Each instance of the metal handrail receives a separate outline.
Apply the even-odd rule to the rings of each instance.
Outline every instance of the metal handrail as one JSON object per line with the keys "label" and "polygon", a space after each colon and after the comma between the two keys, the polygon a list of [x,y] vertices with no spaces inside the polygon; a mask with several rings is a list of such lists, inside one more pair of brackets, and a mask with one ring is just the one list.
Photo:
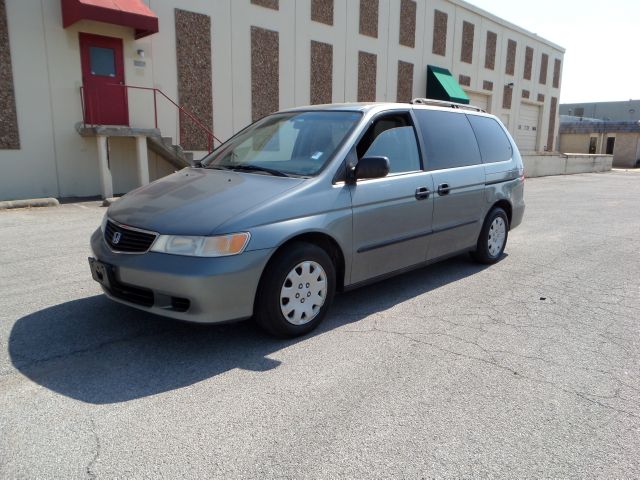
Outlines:
{"label": "metal handrail", "polygon": [[[161,90],[154,87],[145,87],[132,85],[116,84],[112,84],[108,86],[113,86],[125,88],[126,90],[133,89],[151,91],[153,92],[154,114],[154,124],[156,129],[158,129],[158,119],[157,96],[159,94],[178,109],[180,121],[181,121],[181,115],[184,114],[198,126],[202,130],[207,134],[207,146],[210,153],[213,149],[214,140],[221,144],[223,142],[215,136],[212,130],[211,130],[191,112],[178,104]],[[83,120],[83,124],[86,128],[86,107],[85,103],[86,99],[84,93],[84,86],[80,86],[80,95]],[[181,143],[182,138],[179,138],[179,143]],[[179,134],[181,137],[182,133],[180,130]]]}

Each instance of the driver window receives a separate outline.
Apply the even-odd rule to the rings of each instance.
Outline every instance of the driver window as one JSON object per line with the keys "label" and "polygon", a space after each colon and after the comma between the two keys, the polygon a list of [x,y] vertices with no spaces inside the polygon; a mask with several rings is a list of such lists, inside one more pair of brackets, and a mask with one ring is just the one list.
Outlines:
{"label": "driver window", "polygon": [[358,145],[357,149],[358,159],[368,156],[384,156],[389,159],[390,167],[390,174],[417,171],[421,170],[420,160],[415,133],[407,114],[396,114],[377,119],[367,132]]}

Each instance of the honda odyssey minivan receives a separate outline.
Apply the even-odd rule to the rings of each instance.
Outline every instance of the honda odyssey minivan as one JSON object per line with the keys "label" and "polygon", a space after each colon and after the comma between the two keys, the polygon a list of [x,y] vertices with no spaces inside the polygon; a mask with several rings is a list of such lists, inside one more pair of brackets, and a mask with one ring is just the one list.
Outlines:
{"label": "honda odyssey minivan", "polygon": [[502,257],[509,231],[520,224],[524,211],[524,175],[522,159],[512,138],[497,117],[465,105],[418,99],[409,104],[335,104],[291,109],[269,115],[242,130],[193,167],[186,168],[125,195],[107,210],[101,226],[91,237],[91,273],[109,298],[136,308],[180,320],[207,323],[225,322],[253,317],[266,330],[281,337],[307,334],[323,320],[336,293],[469,251],[477,261],[491,265]]}

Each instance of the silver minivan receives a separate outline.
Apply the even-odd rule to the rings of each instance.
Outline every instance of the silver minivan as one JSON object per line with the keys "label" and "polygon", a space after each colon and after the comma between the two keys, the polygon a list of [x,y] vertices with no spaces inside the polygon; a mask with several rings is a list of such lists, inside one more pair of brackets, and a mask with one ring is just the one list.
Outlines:
{"label": "silver minivan", "polygon": [[291,109],[269,115],[242,130],[193,167],[186,168],[125,195],[107,210],[101,226],[91,237],[93,257],[89,259],[92,275],[108,297],[136,308],[176,319],[206,323],[228,322],[252,317],[267,330],[279,336],[296,336],[309,332],[323,320],[336,293],[469,251],[478,262],[491,264],[502,258],[509,230],[520,224],[525,208],[523,199],[524,179],[523,163],[515,143],[499,119],[474,107],[417,99],[410,103],[334,104]]}

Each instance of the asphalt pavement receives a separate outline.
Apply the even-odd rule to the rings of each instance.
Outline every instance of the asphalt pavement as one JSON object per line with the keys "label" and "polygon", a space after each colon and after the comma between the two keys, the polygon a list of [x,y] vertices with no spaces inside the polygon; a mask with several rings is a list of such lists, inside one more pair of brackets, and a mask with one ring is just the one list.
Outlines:
{"label": "asphalt pavement", "polygon": [[59,207],[0,211],[0,478],[534,478],[640,478],[640,174],[631,171],[527,179],[525,190],[527,208],[523,224],[510,233],[505,258],[494,266],[482,267],[463,256],[339,296],[323,325],[309,337],[292,340],[274,340],[248,322],[222,326],[196,326],[167,320],[111,302],[103,296],[88,270],[89,238],[105,211],[95,202],[65,204]]}

